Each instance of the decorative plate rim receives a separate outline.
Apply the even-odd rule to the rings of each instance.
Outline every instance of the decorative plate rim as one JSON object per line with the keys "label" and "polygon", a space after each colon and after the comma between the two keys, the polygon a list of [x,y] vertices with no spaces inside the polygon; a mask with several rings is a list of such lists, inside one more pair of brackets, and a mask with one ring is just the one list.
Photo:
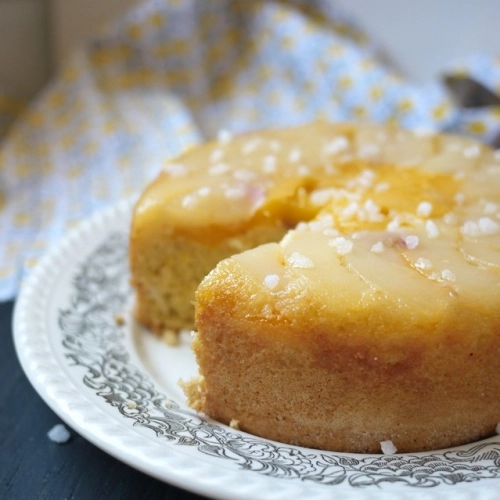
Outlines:
{"label": "decorative plate rim", "polygon": [[[127,255],[119,240],[112,240],[116,227],[127,236],[134,199],[128,199],[95,214],[70,231],[66,238],[45,255],[24,281],[15,306],[13,318],[14,343],[21,365],[32,385],[46,403],[73,429],[104,451],[133,467],[159,479],[196,493],[214,498],[226,499],[350,498],[402,498],[408,495],[429,500],[440,498],[451,488],[454,498],[479,499],[494,498],[495,486],[500,486],[500,441],[495,438],[458,448],[422,454],[382,456],[328,453],[275,443],[240,432],[197,416],[190,416],[174,402],[165,406],[158,402],[163,396],[149,376],[133,366],[118,325],[115,330],[108,319],[113,305],[98,310],[85,306],[99,304],[105,298],[106,304],[125,301],[123,278],[123,260]],[[435,483],[416,488],[404,478],[437,472],[440,467],[444,469],[434,477]],[[110,386],[103,382],[104,372],[111,369],[117,385]],[[120,383],[125,371],[128,386],[137,397],[132,399]],[[50,292],[70,291],[63,303]],[[313,462],[308,475],[299,475],[308,460]],[[110,290],[107,296],[98,295],[105,289]],[[90,386],[99,400],[87,391]],[[253,458],[259,446],[259,460]],[[324,476],[316,474],[321,465]],[[104,398],[108,406],[97,403]],[[116,350],[109,350],[109,345],[117,345]],[[415,473],[412,467],[421,467]],[[383,477],[382,468],[388,469]],[[149,408],[142,404],[149,401]]]}

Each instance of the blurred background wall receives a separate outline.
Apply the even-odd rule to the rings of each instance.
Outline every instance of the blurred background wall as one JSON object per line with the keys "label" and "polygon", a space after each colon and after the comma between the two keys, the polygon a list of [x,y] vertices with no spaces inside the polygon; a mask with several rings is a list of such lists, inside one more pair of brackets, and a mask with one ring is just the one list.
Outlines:
{"label": "blurred background wall", "polygon": [[94,33],[103,25],[111,21],[123,11],[134,4],[138,0],[0,0],[0,96],[6,95],[17,100],[28,101],[34,97],[64,60],[75,46],[81,43]]}
{"label": "blurred background wall", "polygon": [[[487,51],[500,54],[500,38],[498,34],[500,15],[500,0],[329,0],[352,15],[374,40],[378,41],[396,67],[408,76],[418,81],[434,77],[446,62],[456,57],[464,56],[474,51]],[[74,47],[96,32],[100,26],[111,21],[124,10],[135,4],[138,0],[0,0],[0,98],[5,95],[25,102],[30,100],[50,77]]]}

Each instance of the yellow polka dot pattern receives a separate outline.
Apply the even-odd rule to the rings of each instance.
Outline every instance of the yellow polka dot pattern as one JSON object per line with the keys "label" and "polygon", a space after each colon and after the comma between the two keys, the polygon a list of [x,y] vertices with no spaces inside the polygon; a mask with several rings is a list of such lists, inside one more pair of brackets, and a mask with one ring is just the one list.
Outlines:
{"label": "yellow polka dot pattern", "polygon": [[[364,120],[432,130],[453,129],[490,140],[499,129],[500,113],[497,108],[470,112],[464,120],[439,81],[419,88],[379,62],[369,40],[327,0],[280,0],[220,0],[213,2],[190,0],[149,0],[130,11],[72,55],[63,69],[33,104],[24,110],[22,105],[0,94],[0,135],[14,116],[22,113],[0,142],[0,300],[15,296],[24,271],[34,265],[38,256],[75,224],[98,209],[141,190],[155,176],[168,159],[206,138],[212,138],[223,128],[236,133],[258,128],[299,124],[321,118],[332,120]],[[496,82],[485,82],[496,89],[500,88],[500,73],[496,62]],[[479,74],[483,70],[484,62],[476,64]]]}

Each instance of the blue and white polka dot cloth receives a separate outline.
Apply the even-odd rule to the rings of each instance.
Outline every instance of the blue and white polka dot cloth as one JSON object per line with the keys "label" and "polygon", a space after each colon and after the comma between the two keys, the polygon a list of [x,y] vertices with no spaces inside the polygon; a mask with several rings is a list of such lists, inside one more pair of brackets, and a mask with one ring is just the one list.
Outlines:
{"label": "blue and white polka dot cloth", "polygon": [[[23,274],[34,264],[41,253],[79,221],[101,208],[139,190],[158,173],[167,160],[196,143],[215,136],[221,128],[236,133],[263,127],[293,125],[318,119],[379,122],[419,129],[457,131],[491,143],[500,136],[500,107],[494,102],[489,106],[461,109],[439,80],[417,86],[380,62],[370,41],[327,0],[222,0],[207,2],[196,0],[148,0],[116,21],[108,30],[73,54],[64,69],[5,134],[0,147],[0,301],[16,295]],[[494,94],[500,91],[500,59],[481,54],[447,68],[450,73],[474,78]],[[0,122],[7,101],[0,95]]]}

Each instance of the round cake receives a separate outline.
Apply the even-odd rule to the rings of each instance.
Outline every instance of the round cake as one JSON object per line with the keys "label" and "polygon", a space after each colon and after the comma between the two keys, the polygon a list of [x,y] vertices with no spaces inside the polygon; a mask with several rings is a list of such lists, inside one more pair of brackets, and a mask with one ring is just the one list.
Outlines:
{"label": "round cake", "polygon": [[[195,287],[196,333],[193,344],[201,376],[184,384],[190,406],[219,421],[263,437],[297,445],[344,452],[381,452],[381,443],[392,441],[399,453],[448,447],[490,436],[500,420],[500,384],[496,376],[500,362],[500,161],[489,148],[469,140],[453,136],[414,133],[375,126],[318,123],[298,128],[258,132],[201,146],[167,167],[166,171],[145,193],[136,207],[131,240],[132,279],[137,289],[139,318],[155,329],[189,327],[193,312],[184,313],[183,322],[168,324],[178,306],[189,312]],[[171,300],[183,283],[179,272],[187,272],[190,291]],[[151,299],[161,305],[147,311]]]}

